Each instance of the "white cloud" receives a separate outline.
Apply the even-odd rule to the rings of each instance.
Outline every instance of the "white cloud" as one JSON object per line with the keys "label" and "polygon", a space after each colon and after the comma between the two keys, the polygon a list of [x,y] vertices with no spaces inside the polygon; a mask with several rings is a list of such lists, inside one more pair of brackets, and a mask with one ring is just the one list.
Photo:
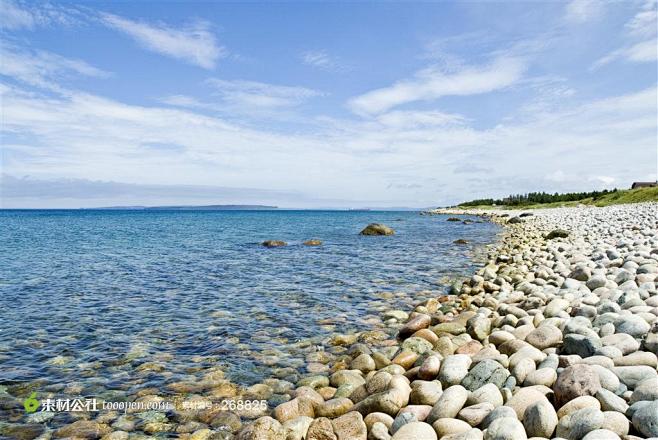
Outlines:
{"label": "white cloud", "polygon": [[658,40],[649,40],[647,41],[641,42],[634,45],[629,48],[626,55],[630,61],[641,62],[648,62],[655,61],[658,57]]}
{"label": "white cloud", "polygon": [[[321,128],[309,133],[283,133],[261,128],[255,129],[185,110],[153,106],[137,106],[79,92],[56,97],[43,97],[7,86],[3,87],[3,132],[20,135],[16,140],[5,135],[3,172],[16,176],[29,175],[39,179],[70,178],[146,184],[197,185],[268,188],[281,191],[299,190],[318,199],[340,199],[377,201],[386,204],[420,204],[446,203],[477,196],[501,195],[532,190],[571,190],[592,188],[591,176],[608,176],[624,187],[638,175],[650,174],[655,163],[657,91],[653,88],[557,111],[547,111],[521,117],[490,129],[476,129],[457,115],[446,115],[436,112],[391,112],[369,120],[325,120]],[[486,173],[466,174],[457,170],[488,169]],[[319,206],[307,198],[305,206]]]}
{"label": "white cloud", "polygon": [[450,114],[437,111],[391,111],[378,116],[377,121],[384,125],[389,127],[406,128],[412,128],[428,126],[443,126],[453,124],[460,124],[465,122],[464,116],[454,114]]}
{"label": "white cloud", "polygon": [[650,37],[656,34],[658,23],[658,8],[657,10],[658,2],[655,0],[647,0],[636,14],[626,25],[627,28],[630,35],[638,37]]}
{"label": "white cloud", "polygon": [[654,0],[648,0],[642,6],[632,19],[626,23],[627,34],[627,38],[635,41],[613,51],[597,60],[591,67],[590,70],[595,70],[605,65],[618,60],[623,60],[631,62],[655,62],[658,58],[658,3]]}
{"label": "white cloud", "polygon": [[26,29],[33,29],[39,26],[45,26],[54,24],[65,25],[71,25],[79,21],[79,11],[73,8],[49,3],[27,4],[23,2],[10,0],[0,0],[0,28],[9,30]]}
{"label": "white cloud", "polygon": [[33,28],[35,24],[35,19],[31,13],[21,8],[14,2],[10,0],[0,0],[0,8],[3,12],[0,16],[0,26],[5,29]]}
{"label": "white cloud", "polygon": [[604,3],[600,0],[572,0],[566,5],[565,16],[566,20],[573,23],[583,23],[600,17],[603,11]]}
{"label": "white cloud", "polygon": [[397,82],[391,86],[371,91],[350,100],[348,104],[353,111],[360,114],[374,114],[386,111],[391,108],[411,102],[435,100],[443,96],[461,96],[487,93],[510,86],[520,79],[525,68],[524,64],[519,58],[500,58],[488,65],[476,67],[464,67],[455,72],[447,73],[435,68],[424,69],[416,73],[413,79]]}
{"label": "white cloud", "polygon": [[59,55],[44,51],[32,51],[21,49],[6,41],[0,41],[0,75],[7,76],[31,85],[47,89],[61,90],[56,81],[72,74],[103,78],[109,76],[110,74],[81,60],[65,58]]}
{"label": "white cloud", "polygon": [[301,55],[302,62],[307,65],[326,70],[335,71],[342,71],[347,70],[347,67],[341,63],[338,59],[330,55],[325,50],[312,50],[303,52]]}
{"label": "white cloud", "polygon": [[199,22],[190,27],[183,29],[177,29],[160,24],[155,25],[134,21],[111,14],[105,13],[101,15],[101,19],[106,25],[130,36],[145,48],[207,69],[213,69],[220,58],[225,57],[227,53],[226,49],[218,44],[214,35],[209,29],[209,25],[204,22]]}
{"label": "white cloud", "polygon": [[208,104],[204,103],[193,97],[188,96],[184,95],[172,95],[159,99],[162,103],[177,107],[190,108],[203,108],[208,107]]}
{"label": "white cloud", "polygon": [[324,95],[319,91],[303,87],[275,85],[261,82],[240,80],[225,80],[213,78],[207,81],[217,92],[224,102],[233,106],[243,108],[268,108],[272,109],[296,106],[311,98]]}

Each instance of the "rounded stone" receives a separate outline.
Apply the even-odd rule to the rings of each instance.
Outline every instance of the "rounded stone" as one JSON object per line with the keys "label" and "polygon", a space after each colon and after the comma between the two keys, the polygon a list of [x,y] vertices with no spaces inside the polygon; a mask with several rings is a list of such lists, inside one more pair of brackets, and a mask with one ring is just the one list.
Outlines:
{"label": "rounded stone", "polygon": [[557,412],[558,418],[560,419],[579,410],[584,408],[588,408],[601,409],[601,405],[597,399],[591,396],[582,396],[574,399],[568,402],[561,407]]}
{"label": "rounded stone", "polygon": [[239,440],[245,439],[280,440],[286,438],[286,432],[282,425],[276,420],[270,417],[266,416],[258,419],[252,424],[246,426],[240,433],[238,437]]}
{"label": "rounded stone", "polygon": [[442,388],[440,382],[436,381],[426,381],[416,380],[411,385],[412,390],[410,396],[410,403],[418,405],[434,405],[438,400],[442,394]]}
{"label": "rounded stone", "polygon": [[602,429],[606,429],[614,432],[620,436],[624,436],[628,434],[630,425],[629,421],[624,414],[619,412],[613,411],[603,411],[604,421],[601,427]]}
{"label": "rounded stone", "polygon": [[334,432],[339,439],[343,439],[366,440],[367,436],[367,429],[362,416],[359,412],[351,411],[331,421]]}
{"label": "rounded stone", "polygon": [[493,404],[486,402],[465,407],[460,412],[459,410],[458,417],[459,419],[463,420],[473,427],[478,426],[494,408]]}
{"label": "rounded stone", "polygon": [[524,381],[524,386],[542,385],[550,387],[554,384],[557,379],[557,374],[556,370],[549,368],[543,368],[530,372],[527,376]]}
{"label": "rounded stone", "polygon": [[490,403],[495,407],[503,405],[503,398],[501,393],[499,389],[496,385],[492,384],[487,384],[470,393],[467,402],[470,405],[487,402]]}
{"label": "rounded stone", "polygon": [[632,423],[635,429],[647,437],[658,437],[658,400],[650,402],[636,410],[632,417]]}
{"label": "rounded stone", "polygon": [[637,338],[644,336],[650,330],[651,326],[641,317],[637,315],[626,315],[622,316],[615,321],[615,333],[621,333],[630,335]]}
{"label": "rounded stone", "polygon": [[462,433],[467,432],[471,430],[471,426],[466,422],[458,419],[450,418],[441,418],[437,420],[432,424],[435,431],[439,438],[442,438],[449,435]]}
{"label": "rounded stone", "polygon": [[371,223],[363,229],[360,233],[360,235],[394,235],[395,231],[391,228],[385,225],[377,223]]}
{"label": "rounded stone", "polygon": [[380,422],[375,422],[372,426],[368,428],[369,433],[368,436],[368,440],[390,440],[391,436],[390,435],[387,426]]}
{"label": "rounded stone", "polygon": [[441,364],[441,361],[439,357],[435,355],[432,355],[425,359],[418,372],[418,378],[424,380],[432,380],[436,378],[439,372]]}
{"label": "rounded stone", "polygon": [[552,325],[542,325],[529,333],[525,339],[528,343],[541,350],[558,345],[562,339],[562,332],[556,327]]}
{"label": "rounded stone", "polygon": [[650,378],[639,383],[634,390],[629,403],[632,404],[639,401],[647,401],[658,400],[658,378]]}
{"label": "rounded stone", "polygon": [[413,422],[404,425],[393,435],[392,440],[416,440],[420,439],[429,440],[437,440],[437,435],[434,429],[429,424],[422,422]]}
{"label": "rounded stone", "polygon": [[489,425],[484,434],[484,440],[527,440],[527,436],[524,427],[517,418],[504,417],[495,420]]}
{"label": "rounded stone", "polygon": [[621,440],[619,436],[615,433],[609,430],[605,429],[598,429],[591,431],[581,439],[584,440]]}
{"label": "rounded stone", "polygon": [[358,356],[352,360],[350,367],[354,370],[358,370],[364,373],[367,373],[371,371],[375,370],[376,366],[375,367],[375,362],[371,356],[365,353]]}
{"label": "rounded stone", "polygon": [[505,406],[501,406],[496,408],[485,418],[481,424],[482,428],[486,428],[495,420],[499,418],[510,418],[508,417],[516,418],[516,412],[512,408]]}
{"label": "rounded stone", "polygon": [[577,364],[566,368],[561,372],[553,388],[558,405],[562,405],[571,400],[581,396],[593,396],[601,387],[599,377],[595,369],[588,365],[584,364]]}
{"label": "rounded stone", "polygon": [[522,421],[527,407],[541,400],[546,400],[545,394],[533,388],[520,388],[504,405],[512,408],[515,412],[518,419]]}
{"label": "rounded stone", "polygon": [[442,363],[439,371],[438,378],[443,385],[447,386],[459,384],[469,372],[468,369],[472,362],[471,357],[465,354],[458,354],[454,355],[451,355],[445,358]]}
{"label": "rounded stone", "polygon": [[340,416],[350,411],[354,404],[351,400],[347,398],[342,397],[329,400],[315,407],[315,414],[320,417],[335,418]]}
{"label": "rounded stone", "polygon": [[496,361],[492,359],[486,359],[477,363],[464,377],[462,381],[463,386],[470,391],[473,391],[483,386],[488,383],[492,383],[500,388],[502,386],[509,375],[509,371]]}
{"label": "rounded stone", "polygon": [[578,439],[582,438],[588,433],[599,428],[603,427],[604,419],[604,413],[594,408],[585,408],[572,413],[570,416],[569,438]]}
{"label": "rounded stone", "polygon": [[537,402],[527,407],[524,414],[523,423],[527,434],[531,437],[538,437],[551,438],[554,431],[558,423],[558,418],[555,410],[551,404],[545,399]]}
{"label": "rounded stone", "polygon": [[381,423],[387,427],[387,431],[391,427],[394,420],[390,415],[384,413],[378,412],[373,412],[364,417],[364,421],[369,431],[375,423]]}
{"label": "rounded stone", "polygon": [[468,392],[462,385],[455,385],[446,389],[434,406],[427,419],[428,423],[432,423],[441,418],[454,418],[463,407],[468,397]]}

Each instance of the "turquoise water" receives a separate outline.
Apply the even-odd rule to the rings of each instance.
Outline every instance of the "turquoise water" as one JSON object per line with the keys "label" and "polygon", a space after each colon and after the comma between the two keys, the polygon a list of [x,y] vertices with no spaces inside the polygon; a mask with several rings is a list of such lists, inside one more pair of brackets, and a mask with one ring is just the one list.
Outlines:
{"label": "turquoise water", "polygon": [[[411,308],[421,290],[444,291],[447,286],[444,277],[472,272],[474,247],[493,241],[498,227],[488,223],[449,223],[444,216],[425,217],[413,212],[237,211],[66,211],[0,211],[0,385],[35,382],[56,392],[75,383],[77,394],[129,393],[146,386],[159,386],[221,364],[230,379],[243,384],[256,383],[277,368],[303,368],[303,359],[297,352],[301,340],[319,343],[331,333],[367,329],[382,306]],[[364,237],[357,234],[369,222],[384,222],[398,232],[391,237]],[[268,249],[258,243],[268,239],[286,240],[288,247]],[[164,371],[140,370],[140,365],[151,361],[163,364]],[[325,241],[321,247],[304,247],[301,242],[314,237]],[[452,244],[457,237],[472,241],[468,246]],[[384,298],[381,292],[394,292],[393,298]]]}

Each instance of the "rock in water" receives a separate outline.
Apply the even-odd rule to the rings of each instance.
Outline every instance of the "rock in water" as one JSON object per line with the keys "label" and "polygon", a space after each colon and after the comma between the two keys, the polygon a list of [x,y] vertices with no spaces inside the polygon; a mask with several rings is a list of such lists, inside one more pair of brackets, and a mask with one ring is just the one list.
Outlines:
{"label": "rock in water", "polygon": [[371,223],[360,232],[360,235],[394,235],[395,231],[391,228],[385,225],[376,223]]}
{"label": "rock in water", "polygon": [[318,246],[322,245],[322,241],[317,239],[312,239],[305,241],[303,244],[307,246]]}
{"label": "rock in water", "polygon": [[468,244],[468,241],[464,239],[458,239],[452,242],[455,244]]}
{"label": "rock in water", "polygon": [[278,240],[267,240],[262,243],[263,246],[271,248],[272,247],[280,247],[285,246],[288,244],[286,242]]}

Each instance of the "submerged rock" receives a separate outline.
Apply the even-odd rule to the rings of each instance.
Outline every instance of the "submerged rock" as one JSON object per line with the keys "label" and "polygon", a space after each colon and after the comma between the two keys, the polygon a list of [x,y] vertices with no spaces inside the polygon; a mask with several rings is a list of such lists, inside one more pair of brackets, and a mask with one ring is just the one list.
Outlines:
{"label": "submerged rock", "polygon": [[319,246],[323,244],[323,243],[321,240],[317,239],[311,239],[303,242],[304,245],[307,246]]}
{"label": "submerged rock", "polygon": [[269,240],[262,242],[262,244],[263,246],[271,248],[272,247],[280,247],[285,246],[288,244],[286,242],[278,240]]}
{"label": "submerged rock", "polygon": [[377,223],[371,223],[363,229],[360,233],[360,235],[394,235],[395,231],[391,228],[385,225]]}

